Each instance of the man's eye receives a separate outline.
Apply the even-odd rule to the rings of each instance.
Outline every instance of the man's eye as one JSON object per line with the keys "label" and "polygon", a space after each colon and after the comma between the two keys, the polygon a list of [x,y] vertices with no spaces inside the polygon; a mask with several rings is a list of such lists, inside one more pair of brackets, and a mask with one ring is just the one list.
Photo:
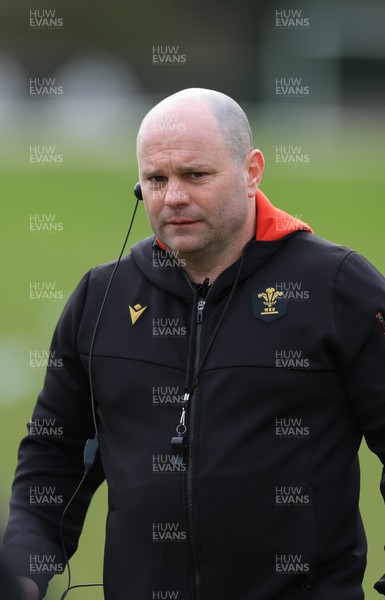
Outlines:
{"label": "man's eye", "polygon": [[207,174],[204,172],[194,172],[191,174],[193,178],[201,178],[205,175]]}
{"label": "man's eye", "polygon": [[165,177],[163,176],[152,176],[154,177],[150,177],[150,181],[159,183],[160,182],[161,182],[165,180]]}

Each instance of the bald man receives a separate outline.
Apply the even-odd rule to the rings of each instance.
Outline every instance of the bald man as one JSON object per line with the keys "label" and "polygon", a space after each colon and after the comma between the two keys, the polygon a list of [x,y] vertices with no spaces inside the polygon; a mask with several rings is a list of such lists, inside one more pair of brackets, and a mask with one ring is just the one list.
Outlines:
{"label": "bald man", "polygon": [[[152,229],[157,237],[169,248],[178,253],[180,260],[186,261],[186,271],[193,281],[199,282],[207,278],[213,281],[240,257],[244,247],[252,238],[255,233],[255,195],[263,172],[264,160],[261,152],[253,149],[250,127],[244,114],[238,105],[222,94],[189,90],[173,96],[160,103],[146,116],[140,128],[137,143],[137,157],[146,213]],[[173,112],[185,127],[167,132],[157,128],[157,123],[172,118]]]}
{"label": "bald man", "polygon": [[[34,410],[29,435],[22,441],[5,540],[5,554],[31,600],[44,597],[50,579],[74,553],[93,491],[106,479],[109,491],[104,574],[104,597],[108,600],[148,600],[171,598],[187,600],[362,600],[367,544],[358,508],[359,484],[358,451],[362,437],[385,464],[385,387],[383,367],[385,357],[384,278],[363,258],[351,250],[316,237],[309,226],[272,205],[259,188],[264,166],[262,151],[254,149],[249,123],[239,104],[225,95],[211,90],[188,89],[164,99],[143,118],[136,143],[141,188],[135,192],[142,199],[154,235],[136,244],[121,262],[99,266],[86,274],[69,300],[57,326],[50,351],[63,360],[62,369],[49,369]],[[85,464],[87,474],[68,509],[63,526],[64,550],[60,541],[62,508],[43,509],[30,502],[30,489],[51,486],[67,505],[81,479]],[[61,433],[43,430],[47,422],[61,427]],[[383,579],[375,587],[385,594]]]}

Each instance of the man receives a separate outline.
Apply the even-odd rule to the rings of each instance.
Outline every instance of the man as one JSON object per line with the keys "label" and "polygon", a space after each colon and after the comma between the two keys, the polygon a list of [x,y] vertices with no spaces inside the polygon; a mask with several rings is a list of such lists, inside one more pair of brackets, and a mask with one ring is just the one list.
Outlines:
{"label": "man", "polygon": [[[92,494],[105,477],[109,488],[104,577],[104,591],[106,600],[173,598],[188,600],[361,600],[366,551],[365,537],[358,509],[359,469],[357,454],[362,436],[384,463],[385,459],[385,383],[383,369],[385,357],[385,279],[364,259],[352,251],[316,237],[308,226],[273,207],[259,189],[264,163],[262,152],[253,149],[249,124],[241,108],[231,98],[211,90],[191,89],[172,95],[154,107],[142,121],[136,144],[143,201],[154,236],[135,245],[118,267],[100,317],[100,311],[114,264],[97,267],[85,276],[67,304],[53,337],[52,350],[64,360],[62,369],[49,369],[31,423],[52,419],[63,428],[63,436],[30,435],[22,441],[5,544],[6,554],[33,599],[44,596],[50,575],[31,573],[30,556],[54,556],[57,564],[63,564],[58,511],[43,512],[26,504],[27,486],[49,481],[69,501],[83,473],[83,450],[86,439],[93,439],[97,427],[100,454],[68,509],[62,530],[67,556],[73,555]],[[91,403],[88,376],[90,361],[94,398]],[[377,583],[379,591],[385,595],[385,582]]]}

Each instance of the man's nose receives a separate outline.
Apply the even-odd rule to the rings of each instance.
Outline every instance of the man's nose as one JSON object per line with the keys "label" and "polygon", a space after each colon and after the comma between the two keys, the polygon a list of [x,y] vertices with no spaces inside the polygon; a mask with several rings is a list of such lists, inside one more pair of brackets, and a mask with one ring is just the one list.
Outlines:
{"label": "man's nose", "polygon": [[189,204],[190,200],[189,194],[184,187],[182,182],[169,179],[165,187],[164,192],[164,196],[163,200],[165,205],[172,207]]}

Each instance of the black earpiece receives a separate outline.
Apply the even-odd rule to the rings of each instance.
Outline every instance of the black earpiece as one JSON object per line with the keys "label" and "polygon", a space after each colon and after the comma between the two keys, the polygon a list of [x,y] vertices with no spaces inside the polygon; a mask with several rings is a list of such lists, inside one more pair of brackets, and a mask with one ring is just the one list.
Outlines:
{"label": "black earpiece", "polygon": [[140,182],[137,182],[134,187],[134,191],[135,197],[139,200],[143,200],[142,192]]}

